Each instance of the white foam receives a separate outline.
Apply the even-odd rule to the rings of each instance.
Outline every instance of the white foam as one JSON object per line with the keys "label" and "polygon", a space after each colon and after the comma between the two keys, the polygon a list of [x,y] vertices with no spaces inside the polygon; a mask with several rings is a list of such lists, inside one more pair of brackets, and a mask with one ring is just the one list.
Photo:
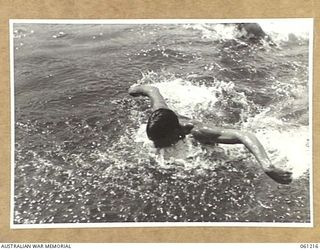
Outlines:
{"label": "white foam", "polygon": [[262,21],[258,22],[262,28],[267,34],[271,35],[273,39],[278,40],[283,40],[287,41],[289,36],[289,34],[293,34],[299,38],[306,39],[309,37],[310,27],[311,27],[310,22],[309,20],[289,20],[283,19],[285,20],[269,21]]}
{"label": "white foam", "polygon": [[[297,20],[289,19],[278,20],[272,20],[274,21],[266,20],[259,20],[254,22],[258,23],[265,32],[275,41],[281,42],[282,41],[288,41],[291,33],[298,39],[308,39],[309,35],[311,31],[312,25],[310,25],[310,20],[303,20],[295,19]],[[200,31],[202,35],[202,39],[209,39],[214,41],[236,39],[245,34],[237,28],[236,25],[212,24],[201,24],[193,24],[183,25],[187,29],[191,29]]]}
{"label": "white foam", "polygon": [[[182,115],[192,118],[198,117],[200,112],[204,110],[209,110],[213,108],[215,103],[220,99],[216,96],[224,96],[220,93],[224,92],[227,93],[235,93],[234,87],[234,83],[230,82],[217,81],[211,82],[211,86],[206,86],[202,84],[197,84],[188,80],[174,77],[171,76],[162,78],[158,76],[155,72],[151,71],[145,74],[144,73],[142,79],[138,82],[141,84],[146,84],[157,87],[160,91],[163,96],[166,100],[169,107],[177,112]],[[243,93],[236,93],[236,98],[243,99]],[[198,75],[194,74],[190,76],[196,77]],[[218,110],[214,110],[214,112],[219,112]],[[244,100],[245,102],[248,100]]]}
{"label": "white foam", "polygon": [[[173,167],[176,168],[182,167],[185,170],[198,168],[203,169],[213,169],[217,167],[221,161],[217,161],[207,156],[209,151],[213,151],[217,152],[221,151],[221,148],[215,147],[204,149],[199,145],[193,144],[191,138],[187,136],[186,139],[180,141],[171,147],[160,149],[154,148],[153,143],[147,138],[145,130],[146,125],[142,124],[140,128],[137,131],[135,138],[135,142],[140,143],[141,147],[141,154],[146,154],[153,159],[157,163],[159,168],[168,169]],[[238,154],[231,155],[232,159],[237,159]],[[230,150],[239,146],[229,146],[229,150]],[[233,152],[239,152],[239,150],[233,150]],[[243,158],[242,156],[239,158]]]}
{"label": "white foam", "polygon": [[153,84],[155,86],[159,89],[161,93],[168,101],[169,106],[173,109],[179,111],[180,114],[187,116],[191,116],[198,111],[198,107],[200,104],[202,108],[208,108],[214,104],[217,100],[216,95],[215,97],[216,89],[214,88],[208,88],[204,86],[196,86],[191,84],[191,82],[187,81],[178,78],[173,80],[160,82]]}
{"label": "white foam", "polygon": [[244,130],[253,131],[264,146],[273,164],[280,168],[291,170],[293,174],[293,178],[297,178],[307,172],[311,165],[309,139],[309,130],[308,126],[297,126],[283,122],[275,116],[272,116],[272,112],[266,112],[261,113],[255,117],[252,118],[242,126]]}
{"label": "white foam", "polygon": [[236,27],[235,25],[215,24],[190,24],[183,26],[187,29],[191,29],[201,31],[202,35],[202,39],[209,39],[213,41],[226,40],[234,39],[242,34]]}

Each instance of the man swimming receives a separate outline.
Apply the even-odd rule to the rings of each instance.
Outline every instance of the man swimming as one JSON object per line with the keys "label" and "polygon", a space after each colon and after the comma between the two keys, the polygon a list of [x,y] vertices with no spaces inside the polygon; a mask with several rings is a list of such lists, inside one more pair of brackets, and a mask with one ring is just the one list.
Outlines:
{"label": "man swimming", "polygon": [[172,146],[182,139],[188,134],[191,134],[193,138],[203,144],[214,144],[218,143],[227,144],[244,144],[247,149],[253,154],[261,167],[266,174],[275,181],[282,184],[289,184],[292,180],[292,173],[275,167],[271,162],[264,148],[254,134],[234,129],[228,129],[212,126],[208,126],[196,121],[192,121],[186,117],[177,114],[169,109],[165,101],[158,88],[152,86],[135,84],[129,88],[129,94],[132,96],[145,96],[149,97],[151,101],[152,113],[147,124],[147,135],[149,139],[153,141],[155,147],[159,148],[163,148]]}

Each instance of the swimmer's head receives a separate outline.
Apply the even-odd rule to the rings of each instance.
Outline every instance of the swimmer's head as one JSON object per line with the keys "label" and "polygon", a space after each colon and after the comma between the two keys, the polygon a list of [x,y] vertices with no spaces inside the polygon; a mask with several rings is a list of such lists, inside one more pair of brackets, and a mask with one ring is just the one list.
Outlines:
{"label": "swimmer's head", "polygon": [[184,126],[180,125],[177,115],[171,110],[162,108],[153,112],[150,117],[148,121],[147,128],[147,134],[149,139],[153,141],[156,148],[162,148],[169,147],[173,145],[179,141],[179,140],[184,139],[186,134],[190,133],[192,126],[190,125]]}

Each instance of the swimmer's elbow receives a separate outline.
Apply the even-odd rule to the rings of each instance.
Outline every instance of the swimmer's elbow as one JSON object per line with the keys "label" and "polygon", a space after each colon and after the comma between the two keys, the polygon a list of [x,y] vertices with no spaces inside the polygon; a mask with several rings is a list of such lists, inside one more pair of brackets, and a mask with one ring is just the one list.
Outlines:
{"label": "swimmer's elbow", "polygon": [[128,93],[132,96],[148,96],[158,94],[159,92],[158,88],[153,86],[144,85],[134,84],[128,89]]}
{"label": "swimmer's elbow", "polygon": [[256,141],[257,139],[256,135],[250,132],[242,132],[238,133],[238,138],[241,139],[247,139],[247,140],[249,139],[251,141]]}
{"label": "swimmer's elbow", "polygon": [[128,93],[132,96],[136,97],[137,96],[145,95],[145,92],[141,85],[135,84],[133,85],[128,89]]}

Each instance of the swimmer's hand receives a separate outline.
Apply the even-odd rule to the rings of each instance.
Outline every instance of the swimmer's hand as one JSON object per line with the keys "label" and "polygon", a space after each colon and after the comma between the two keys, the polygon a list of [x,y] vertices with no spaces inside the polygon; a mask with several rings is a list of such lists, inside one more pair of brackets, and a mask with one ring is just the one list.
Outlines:
{"label": "swimmer's hand", "polygon": [[292,172],[279,169],[275,168],[270,170],[265,171],[266,174],[275,181],[281,184],[290,184],[292,181]]}

